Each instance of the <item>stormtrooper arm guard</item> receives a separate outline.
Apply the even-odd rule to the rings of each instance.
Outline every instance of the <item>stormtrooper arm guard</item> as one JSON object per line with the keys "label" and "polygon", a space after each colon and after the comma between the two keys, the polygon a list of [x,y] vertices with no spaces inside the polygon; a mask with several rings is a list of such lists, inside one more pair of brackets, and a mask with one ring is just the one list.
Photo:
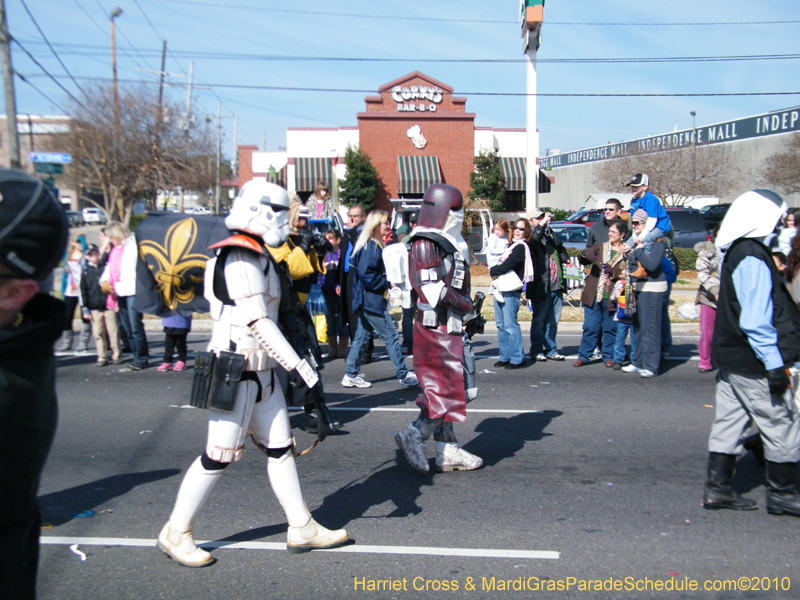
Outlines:
{"label": "stormtrooper arm guard", "polygon": [[284,337],[275,323],[267,318],[261,318],[249,324],[250,331],[267,353],[289,372],[296,370],[298,374],[304,381],[309,388],[313,387],[319,380],[317,373],[305,359],[301,359]]}
{"label": "stormtrooper arm guard", "polygon": [[244,318],[252,334],[269,355],[288,371],[296,370],[310,388],[318,382],[318,375],[305,359],[301,359],[285,338],[274,321],[268,318],[267,302],[272,292],[266,276],[267,258],[245,250],[236,249],[230,252],[224,267],[224,273],[228,294]]}

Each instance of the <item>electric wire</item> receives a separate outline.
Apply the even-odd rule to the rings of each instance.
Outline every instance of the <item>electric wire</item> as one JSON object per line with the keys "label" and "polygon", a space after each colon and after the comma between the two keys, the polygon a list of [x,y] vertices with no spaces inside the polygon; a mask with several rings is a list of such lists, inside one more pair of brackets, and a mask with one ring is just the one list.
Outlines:
{"label": "electric wire", "polygon": [[50,102],[57,108],[62,111],[65,115],[69,113],[61,105],[53,100],[50,95],[46,94],[35,85],[29,81],[26,77],[16,71],[15,74],[18,78],[31,87],[42,96]]}
{"label": "electric wire", "polygon": [[49,72],[29,51],[12,36],[9,36],[11,41],[13,41],[43,72],[49,78],[60,88],[78,105],[88,112],[90,110],[65,87],[59,82],[57,77],[49,73]]}

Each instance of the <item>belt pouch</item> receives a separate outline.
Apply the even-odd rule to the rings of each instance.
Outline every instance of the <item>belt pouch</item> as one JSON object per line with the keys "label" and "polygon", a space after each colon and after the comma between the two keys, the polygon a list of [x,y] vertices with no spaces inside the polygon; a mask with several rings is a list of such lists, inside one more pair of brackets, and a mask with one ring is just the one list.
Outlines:
{"label": "belt pouch", "polygon": [[202,351],[196,353],[194,373],[190,401],[191,406],[198,408],[204,409],[208,408],[210,394],[213,375],[213,369],[216,357],[213,352]]}
{"label": "belt pouch", "polygon": [[238,386],[242,379],[244,368],[245,359],[243,355],[222,351],[218,356],[213,370],[214,374],[213,390],[211,395],[209,408],[219,411],[229,413],[233,412],[235,403]]}

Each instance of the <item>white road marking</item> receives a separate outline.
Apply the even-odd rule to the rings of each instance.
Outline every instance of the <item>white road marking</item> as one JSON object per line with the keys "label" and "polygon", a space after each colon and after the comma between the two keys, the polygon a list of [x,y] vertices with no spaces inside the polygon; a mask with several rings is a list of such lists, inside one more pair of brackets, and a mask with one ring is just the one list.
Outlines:
{"label": "white road marking", "polygon": [[[331,410],[340,411],[369,412],[409,412],[418,413],[420,408],[416,407],[412,408],[396,407],[340,407],[330,403],[328,406]],[[513,414],[533,414],[542,413],[542,410],[530,409],[467,409],[467,413],[490,413]],[[287,407],[290,412],[298,412],[304,410],[303,407],[292,407]]]}
{"label": "white road marking", "polygon": [[[481,549],[402,546],[377,546],[353,544],[324,552],[378,554],[449,556],[488,558],[542,559],[558,560],[561,554],[557,551],[537,550]],[[40,543],[44,545],[65,545],[139,547],[156,547],[156,539],[126,538],[107,538],[40,536]],[[235,549],[285,551],[287,546],[283,543],[265,542],[236,542],[214,541],[198,541],[197,544],[208,549]]]}

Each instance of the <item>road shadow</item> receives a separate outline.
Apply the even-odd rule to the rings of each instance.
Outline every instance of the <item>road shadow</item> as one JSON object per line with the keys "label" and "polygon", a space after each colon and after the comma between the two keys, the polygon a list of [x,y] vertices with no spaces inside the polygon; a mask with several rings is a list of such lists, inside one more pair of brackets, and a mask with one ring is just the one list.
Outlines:
{"label": "road shadow", "polygon": [[[423,509],[417,504],[417,500],[422,494],[422,487],[433,485],[434,470],[424,474],[413,471],[398,448],[394,460],[384,462],[367,475],[351,482],[326,497],[319,508],[313,511],[314,518],[329,528],[341,528],[351,521],[362,518],[400,518],[421,513]],[[394,507],[379,514],[367,514],[372,507],[381,505],[388,502]]]}
{"label": "road shadow", "polygon": [[553,419],[563,415],[563,412],[555,410],[546,410],[539,413],[522,413],[509,418],[503,417],[496,417],[484,419],[474,428],[479,435],[463,445],[464,449],[481,457],[484,462],[484,468],[496,465],[502,460],[515,456],[517,452],[523,449],[526,443],[540,440],[551,435],[544,431]]}
{"label": "road shadow", "polygon": [[72,520],[76,515],[92,510],[110,500],[126,494],[136,487],[172,477],[181,474],[181,469],[164,469],[162,470],[116,475],[38,497],[43,522],[57,526],[62,525]]}

